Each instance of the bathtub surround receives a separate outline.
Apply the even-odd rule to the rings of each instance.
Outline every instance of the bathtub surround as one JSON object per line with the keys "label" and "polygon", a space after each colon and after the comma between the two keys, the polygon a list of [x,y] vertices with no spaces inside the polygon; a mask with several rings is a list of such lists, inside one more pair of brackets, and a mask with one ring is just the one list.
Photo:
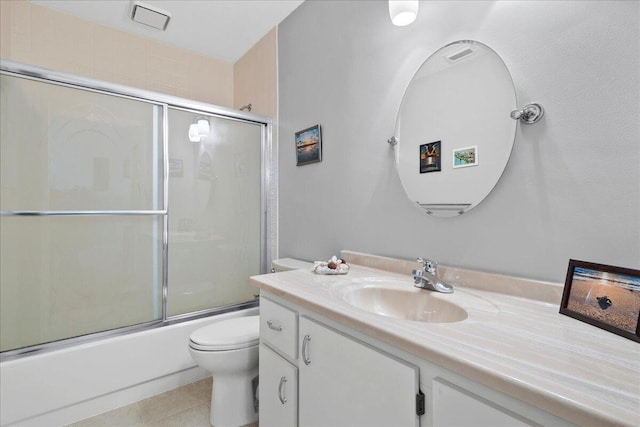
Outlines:
{"label": "bathtub surround", "polygon": [[[211,322],[213,318],[204,318],[143,332],[108,339],[16,360],[2,362],[2,380],[0,384],[0,425],[15,427],[61,425],[73,423],[156,395],[207,377],[211,374],[196,366],[188,351],[189,336],[194,331]],[[217,316],[215,320],[258,314],[258,308]],[[52,387],[41,387],[43,379]]]}
{"label": "bathtub surround", "polygon": [[[320,122],[323,129],[323,162],[298,169],[293,150],[279,150],[280,256],[312,260],[325,258],[343,248],[412,259],[422,255],[444,264],[547,281],[563,282],[569,258],[640,269],[640,126],[640,1],[423,1],[416,22],[404,28],[391,25],[386,1],[307,1],[278,26],[280,136],[284,147],[293,146],[293,132]],[[423,61],[440,47],[457,40],[477,40],[490,46],[502,57],[514,80],[519,107],[533,100],[545,106],[545,117],[533,126],[518,125],[514,148],[503,176],[482,204],[462,216],[442,219],[430,217],[406,198],[394,165],[394,152],[385,141],[394,133],[395,121],[406,86]],[[461,127],[468,111],[461,107]]]}

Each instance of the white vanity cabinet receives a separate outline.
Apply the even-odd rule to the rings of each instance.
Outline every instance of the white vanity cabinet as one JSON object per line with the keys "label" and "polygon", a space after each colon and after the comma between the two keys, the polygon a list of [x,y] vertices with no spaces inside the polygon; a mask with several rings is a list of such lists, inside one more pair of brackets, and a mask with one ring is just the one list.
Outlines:
{"label": "white vanity cabinet", "polygon": [[416,411],[416,396],[419,392],[419,371],[417,367],[367,345],[302,315],[299,320],[299,334],[300,356],[298,360],[299,374],[299,425],[306,427],[338,427],[372,426],[419,427],[419,417]]}
{"label": "white vanity cabinet", "polygon": [[499,427],[542,426],[567,427],[573,424],[427,361],[413,356],[307,309],[301,307],[263,291],[261,300],[260,391],[260,427],[372,427],[451,427],[486,426]]}
{"label": "white vanity cabinet", "polygon": [[260,423],[261,427],[287,427],[299,425],[303,427],[355,427],[359,426],[376,427],[418,427],[420,422],[416,407],[422,405],[423,397],[419,391],[419,371],[417,367],[379,350],[331,328],[267,298],[261,297],[260,330]]}

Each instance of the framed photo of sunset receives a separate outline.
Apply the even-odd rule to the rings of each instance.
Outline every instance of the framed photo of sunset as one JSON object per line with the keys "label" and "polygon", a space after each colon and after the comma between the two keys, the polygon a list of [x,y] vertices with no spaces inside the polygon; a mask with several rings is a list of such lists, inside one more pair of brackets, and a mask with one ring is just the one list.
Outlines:
{"label": "framed photo of sunset", "polygon": [[612,266],[570,259],[559,313],[566,315],[634,341],[640,342],[640,270]]}

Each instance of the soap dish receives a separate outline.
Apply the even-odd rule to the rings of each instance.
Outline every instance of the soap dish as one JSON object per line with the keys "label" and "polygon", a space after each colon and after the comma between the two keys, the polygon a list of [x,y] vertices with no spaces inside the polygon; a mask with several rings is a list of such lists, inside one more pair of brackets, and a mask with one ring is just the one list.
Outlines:
{"label": "soap dish", "polygon": [[317,261],[314,263],[313,272],[317,274],[332,275],[341,275],[349,273],[349,266],[346,262],[334,256],[327,262],[321,261]]}
{"label": "soap dish", "polygon": [[330,275],[334,275],[347,274],[349,271],[349,266],[346,264],[342,264],[335,269],[332,269],[327,266],[327,263],[323,263],[315,265],[313,271],[318,274]]}

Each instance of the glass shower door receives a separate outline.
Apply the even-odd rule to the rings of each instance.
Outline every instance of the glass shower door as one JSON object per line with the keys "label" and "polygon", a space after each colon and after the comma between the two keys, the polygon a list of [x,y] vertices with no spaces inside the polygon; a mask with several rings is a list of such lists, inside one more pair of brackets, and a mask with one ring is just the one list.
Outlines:
{"label": "glass shower door", "polygon": [[272,184],[270,122],[205,104],[71,76],[27,66],[1,63],[0,78],[0,360],[155,327],[257,305],[248,277],[265,271],[268,254],[273,249]]}
{"label": "glass shower door", "polygon": [[[196,111],[168,108],[169,142],[168,271],[168,316],[175,316],[253,300],[256,290],[249,286],[248,277],[260,273],[262,248],[261,225],[262,125],[209,115]],[[200,120],[200,134],[197,129]]]}
{"label": "glass shower door", "polygon": [[162,238],[165,214],[162,186],[164,157],[162,139],[163,105],[32,79],[2,74],[0,89],[0,277],[0,351],[7,351],[114,329],[162,320]]}

